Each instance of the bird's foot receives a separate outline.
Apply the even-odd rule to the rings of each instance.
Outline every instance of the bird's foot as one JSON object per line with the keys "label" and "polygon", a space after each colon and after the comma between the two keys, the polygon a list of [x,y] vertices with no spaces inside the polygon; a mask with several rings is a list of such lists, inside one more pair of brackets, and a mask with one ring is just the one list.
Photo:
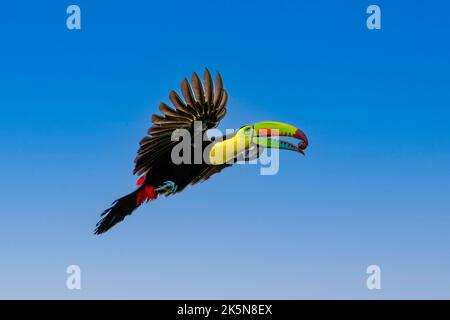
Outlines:
{"label": "bird's foot", "polygon": [[170,194],[175,193],[178,187],[173,181],[165,181],[162,185],[155,189],[155,191],[160,192],[164,192],[164,191],[168,194]]}

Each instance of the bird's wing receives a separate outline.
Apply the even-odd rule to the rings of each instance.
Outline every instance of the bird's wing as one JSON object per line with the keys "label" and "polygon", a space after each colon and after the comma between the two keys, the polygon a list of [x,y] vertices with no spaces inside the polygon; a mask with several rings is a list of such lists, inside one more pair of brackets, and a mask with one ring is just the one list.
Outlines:
{"label": "bird's wing", "polygon": [[148,135],[141,140],[137,156],[135,160],[135,166],[134,173],[140,175],[149,171],[156,162],[172,150],[173,146],[179,142],[172,141],[171,136],[174,130],[179,129],[186,129],[193,133],[194,125],[194,121],[202,121],[202,131],[216,127],[227,112],[226,106],[228,98],[227,93],[223,87],[222,78],[218,72],[214,86],[209,72],[205,67],[204,74],[204,83],[203,86],[198,76],[194,71],[191,80],[192,89],[186,77],[181,84],[181,90],[184,100],[174,91],[170,92],[169,97],[174,107],[173,109],[164,103],[159,104],[162,115],[153,114],[152,119],[153,126],[148,131]]}

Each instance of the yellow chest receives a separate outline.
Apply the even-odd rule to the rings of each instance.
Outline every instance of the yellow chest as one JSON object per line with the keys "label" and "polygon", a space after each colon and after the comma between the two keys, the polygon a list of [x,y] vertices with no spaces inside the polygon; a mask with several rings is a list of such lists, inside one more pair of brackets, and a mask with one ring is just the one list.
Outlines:
{"label": "yellow chest", "polygon": [[236,158],[237,154],[245,150],[248,143],[248,139],[244,139],[237,137],[239,136],[234,136],[234,137],[221,142],[217,142],[211,149],[209,156],[210,163],[213,165],[219,165],[230,162]]}

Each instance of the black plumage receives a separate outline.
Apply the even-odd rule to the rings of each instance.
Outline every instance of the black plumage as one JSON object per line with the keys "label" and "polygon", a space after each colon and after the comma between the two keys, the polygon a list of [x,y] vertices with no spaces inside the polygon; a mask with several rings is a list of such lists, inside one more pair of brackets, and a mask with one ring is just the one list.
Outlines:
{"label": "black plumage", "polygon": [[[159,108],[162,114],[152,116],[152,126],[148,131],[148,135],[141,140],[139,149],[135,161],[134,173],[142,177],[143,183],[133,192],[115,201],[111,207],[104,211],[95,231],[96,234],[103,233],[132,213],[141,203],[142,199],[147,200],[156,198],[157,194],[163,194],[167,195],[177,193],[181,191],[190,184],[195,184],[203,181],[222,170],[231,164],[217,165],[213,166],[203,161],[197,164],[193,163],[193,157],[191,163],[174,164],[171,158],[171,150],[178,142],[171,139],[172,133],[178,129],[184,129],[189,131],[194,142],[196,134],[203,136],[207,130],[217,127],[220,121],[226,114],[226,107],[228,96],[223,86],[222,78],[218,72],[214,86],[209,71],[205,68],[203,76],[203,86],[197,74],[193,73],[191,80],[192,88],[187,79],[182,80],[181,91],[184,100],[174,91],[170,91],[169,98],[174,107],[161,103]],[[172,181],[176,186],[176,190],[158,189],[155,194],[148,194],[147,186],[154,188],[162,185],[167,181]],[[204,141],[201,137],[202,145],[191,145],[191,156],[200,150],[202,155],[204,149],[211,145],[212,141]],[[202,126],[199,132],[194,131],[194,121],[202,121]]]}

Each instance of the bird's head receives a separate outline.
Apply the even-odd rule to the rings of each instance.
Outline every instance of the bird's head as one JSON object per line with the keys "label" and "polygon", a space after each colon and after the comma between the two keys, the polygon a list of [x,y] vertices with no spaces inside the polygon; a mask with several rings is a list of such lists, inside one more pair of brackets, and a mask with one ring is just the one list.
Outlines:
{"label": "bird's head", "polygon": [[[264,148],[274,148],[294,151],[303,154],[308,145],[308,140],[305,134],[298,128],[292,125],[280,122],[270,121],[256,123],[252,125],[247,125],[240,128],[233,137],[217,143],[213,147],[210,154],[211,163],[214,165],[226,163],[235,159],[237,155],[250,149],[256,146]],[[279,137],[290,137],[299,140],[297,146],[291,142],[280,139]]]}

